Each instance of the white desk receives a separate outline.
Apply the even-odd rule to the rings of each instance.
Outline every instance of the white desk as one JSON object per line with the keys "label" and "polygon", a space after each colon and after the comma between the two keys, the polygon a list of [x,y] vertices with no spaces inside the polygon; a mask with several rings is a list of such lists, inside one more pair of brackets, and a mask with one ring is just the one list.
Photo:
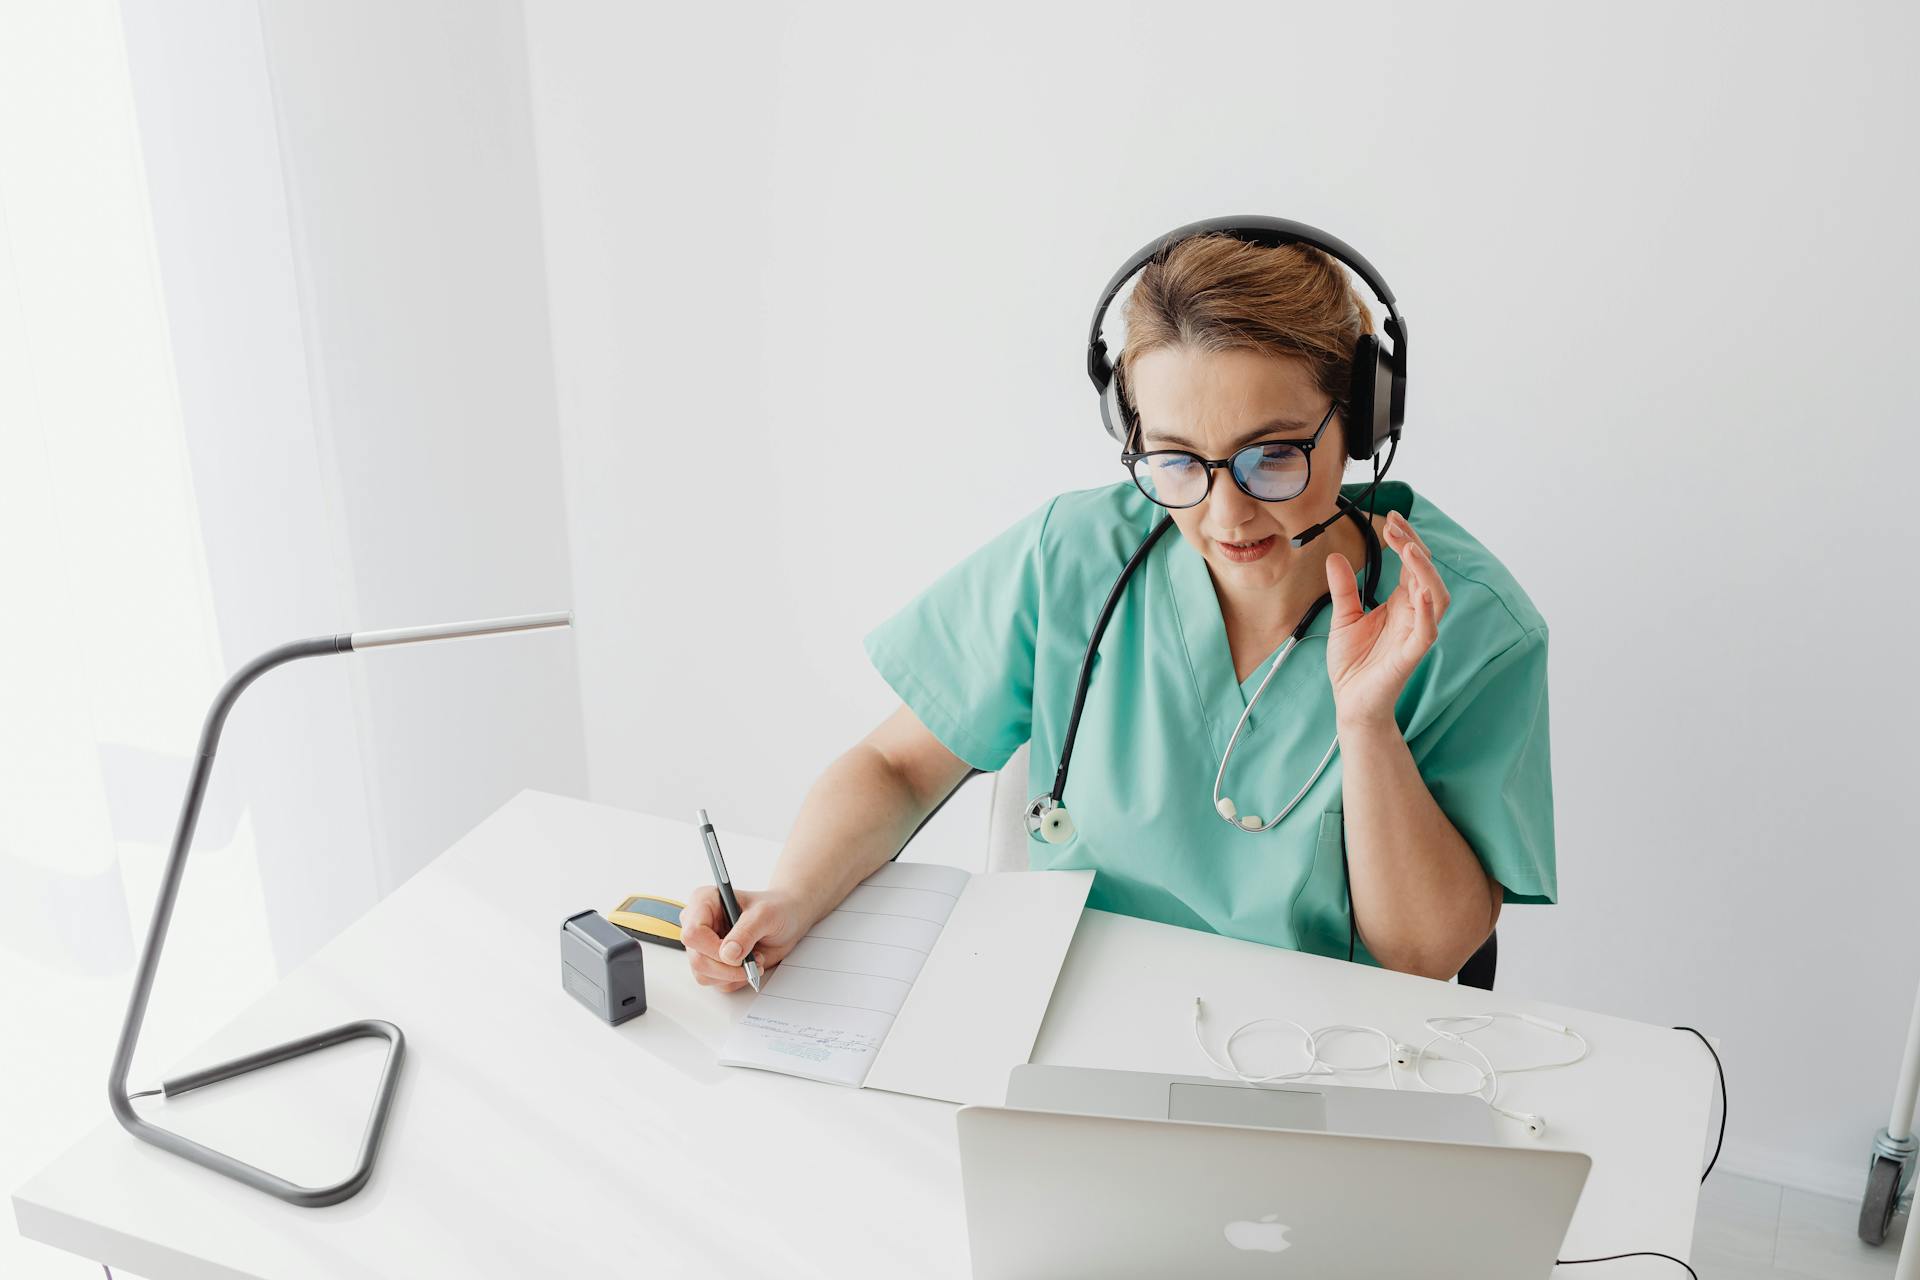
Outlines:
{"label": "white desk", "polygon": [[[407,1033],[408,1053],[385,1143],[368,1188],[340,1206],[296,1209],[135,1140],[103,1113],[100,1125],[13,1195],[22,1234],[152,1279],[582,1275],[697,1267],[700,1274],[791,1275],[966,1275],[967,1252],[952,1105],[715,1065],[715,1048],[745,999],[696,986],[679,952],[647,948],[649,1012],[609,1029],[561,991],[557,931],[564,916],[641,891],[681,896],[704,879],[705,861],[691,825],[527,790],[516,797],[315,955],[193,1057],[203,1062],[355,1018],[389,1018]],[[1564,1256],[1652,1249],[1688,1256],[1714,1073],[1703,1048],[1686,1033],[1451,986],[1099,912],[1087,912],[1073,943],[1033,1060],[1212,1075],[1189,1033],[1193,994],[1206,995],[1216,1034],[1245,1018],[1280,1013],[1305,1023],[1372,1022],[1411,1040],[1425,1015],[1497,1008],[1535,1012],[1579,1027],[1593,1044],[1590,1060],[1569,1070],[1513,1077],[1502,1100],[1550,1117],[1550,1140],[1591,1152],[1595,1162]],[[366,1040],[171,1100],[137,1102],[161,1123],[302,1182],[323,1182],[348,1169],[384,1045]],[[777,850],[771,842],[727,838],[728,858],[738,883],[762,883]],[[1604,1279],[1677,1276],[1670,1263],[1641,1259],[1606,1265]],[[135,1088],[190,1064],[135,1063]],[[1550,1035],[1505,1049],[1559,1053]],[[1280,1045],[1247,1036],[1244,1059]],[[1509,1121],[1496,1121],[1507,1141],[1533,1141]]]}

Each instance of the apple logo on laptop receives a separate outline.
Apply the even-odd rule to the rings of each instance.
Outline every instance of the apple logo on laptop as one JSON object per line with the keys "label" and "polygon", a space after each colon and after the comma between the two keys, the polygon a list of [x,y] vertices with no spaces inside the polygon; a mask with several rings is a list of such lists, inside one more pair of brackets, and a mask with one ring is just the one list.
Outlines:
{"label": "apple logo on laptop", "polygon": [[1271,1213],[1262,1217],[1258,1222],[1241,1220],[1229,1221],[1223,1230],[1228,1243],[1238,1250],[1250,1251],[1280,1252],[1290,1247],[1291,1242],[1285,1238],[1290,1226],[1277,1221],[1278,1213]]}

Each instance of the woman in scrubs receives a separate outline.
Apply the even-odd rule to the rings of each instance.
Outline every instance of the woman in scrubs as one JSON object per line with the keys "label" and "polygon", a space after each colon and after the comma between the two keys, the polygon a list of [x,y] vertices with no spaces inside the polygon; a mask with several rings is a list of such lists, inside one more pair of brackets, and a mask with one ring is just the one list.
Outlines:
{"label": "woman in scrubs", "polygon": [[[867,653],[902,705],[826,769],[808,794],[765,889],[739,892],[743,914],[729,932],[712,886],[696,888],[682,917],[689,963],[701,983],[737,990],[749,952],[769,969],[859,881],[887,861],[971,770],[995,771],[1031,740],[1029,795],[1052,784],[1085,647],[1114,579],[1158,520],[1170,514],[1180,536],[1161,536],[1124,589],[1098,651],[1072,756],[1070,839],[1028,842],[1034,869],[1093,868],[1090,906],[1443,979],[1452,977],[1492,931],[1503,901],[1554,902],[1556,893],[1548,732],[1546,623],[1500,561],[1425,495],[1400,482],[1343,485],[1344,432],[1369,429],[1344,415],[1354,343],[1373,323],[1360,295],[1332,257],[1308,244],[1261,245],[1211,234],[1187,239],[1142,269],[1125,309],[1127,340],[1116,372],[1131,411],[1129,453],[1156,452],[1113,485],[1058,495],[960,562],[867,637]],[[1331,762],[1278,824],[1261,833],[1233,824],[1214,806],[1214,777],[1236,724],[1287,639],[1322,592],[1331,596],[1246,721],[1220,789],[1256,827],[1283,811],[1338,739]],[[1297,495],[1263,501],[1223,462],[1251,443],[1305,471]],[[1359,580],[1368,545],[1357,521],[1341,518],[1299,549],[1289,539],[1336,514],[1339,493],[1370,507],[1382,554],[1376,608],[1363,609]],[[1172,458],[1185,489],[1158,483],[1150,464]]]}

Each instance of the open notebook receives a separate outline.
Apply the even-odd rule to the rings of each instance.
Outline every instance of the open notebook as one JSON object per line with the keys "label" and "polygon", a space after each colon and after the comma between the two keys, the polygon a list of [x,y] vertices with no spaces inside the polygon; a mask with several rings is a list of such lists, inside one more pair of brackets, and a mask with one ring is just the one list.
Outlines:
{"label": "open notebook", "polygon": [[773,971],[721,1048],[721,1063],[965,1103],[1002,1104],[1011,1067],[1027,1061],[1091,885],[1092,871],[979,873],[937,864],[890,862],[854,888],[838,908],[822,918]]}

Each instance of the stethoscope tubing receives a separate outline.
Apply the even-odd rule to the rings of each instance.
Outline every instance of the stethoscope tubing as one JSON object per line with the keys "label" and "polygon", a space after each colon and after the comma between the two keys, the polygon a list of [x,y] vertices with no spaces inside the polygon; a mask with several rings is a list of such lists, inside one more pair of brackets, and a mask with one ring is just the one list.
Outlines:
{"label": "stethoscope tubing", "polygon": [[[1077,681],[1053,788],[1028,806],[1030,829],[1052,810],[1064,810],[1064,791],[1097,650],[1125,588],[1151,550],[1174,521],[1170,515],[1161,518],[1134,551],[1111,587],[1093,627]],[[1337,734],[1313,774],[1279,816],[1257,827],[1247,827],[1221,810],[1219,792],[1227,764],[1247,720],[1267,686],[1322,610],[1331,602],[1331,593],[1325,593],[1307,610],[1240,717],[1230,737],[1215,779],[1213,793],[1216,813],[1235,828],[1253,835],[1269,830],[1296,807],[1326,770],[1338,748]],[[1337,499],[1342,511],[1359,525],[1368,546],[1364,597],[1368,608],[1377,607],[1376,594],[1382,559],[1378,535],[1358,506],[1342,496]]]}
{"label": "stethoscope tubing", "polygon": [[1173,524],[1173,518],[1169,515],[1161,518],[1132,554],[1111,588],[1096,621],[1079,673],[1054,785],[1049,793],[1058,805],[1063,797],[1069,767],[1097,649],[1126,585],[1157,542]]}
{"label": "stethoscope tubing", "polygon": [[1230,737],[1214,780],[1212,796],[1216,813],[1235,828],[1253,834],[1263,833],[1277,825],[1300,803],[1320,778],[1336,753],[1339,743],[1337,732],[1312,775],[1280,813],[1259,826],[1248,826],[1238,817],[1231,818],[1220,808],[1222,782],[1229,762],[1243,728],[1269,683],[1299,642],[1299,635],[1290,637],[1285,648],[1275,660],[1239,719]]}

